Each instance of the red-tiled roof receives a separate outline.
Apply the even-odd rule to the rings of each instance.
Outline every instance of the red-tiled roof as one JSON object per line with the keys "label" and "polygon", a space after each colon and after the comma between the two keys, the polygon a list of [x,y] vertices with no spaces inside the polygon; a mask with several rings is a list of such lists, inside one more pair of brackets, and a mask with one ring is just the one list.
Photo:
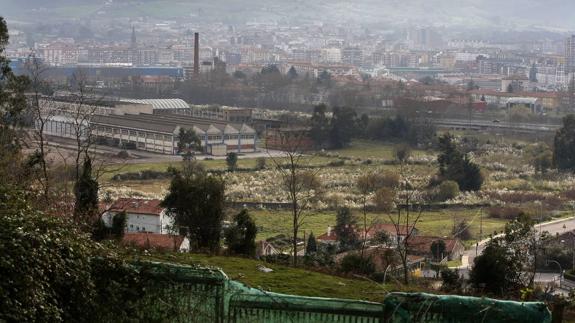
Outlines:
{"label": "red-tiled roof", "polygon": [[333,229],[329,232],[327,232],[317,237],[317,240],[324,241],[336,241],[337,239],[337,235]]}
{"label": "red-tiled roof", "polygon": [[516,92],[518,93],[501,92],[493,90],[485,89],[480,89],[471,91],[472,94],[481,95],[491,96],[506,97],[523,97],[544,98],[559,98],[559,92]]}
{"label": "red-tiled roof", "polygon": [[149,233],[126,233],[122,240],[122,244],[128,245],[132,245],[140,248],[147,249],[178,250],[182,243],[184,239],[184,237],[176,235],[172,235]]}
{"label": "red-tiled roof", "polygon": [[414,236],[409,239],[409,251],[419,254],[431,254],[431,246],[434,241],[443,240],[445,244],[447,253],[452,253],[458,242],[458,239],[452,239],[439,237],[429,236]]}
{"label": "red-tiled roof", "polygon": [[110,211],[117,212],[124,211],[128,213],[140,214],[151,215],[160,215],[163,209],[160,205],[161,201],[156,199],[151,200],[143,199],[125,198],[121,198],[114,202],[110,208]]}

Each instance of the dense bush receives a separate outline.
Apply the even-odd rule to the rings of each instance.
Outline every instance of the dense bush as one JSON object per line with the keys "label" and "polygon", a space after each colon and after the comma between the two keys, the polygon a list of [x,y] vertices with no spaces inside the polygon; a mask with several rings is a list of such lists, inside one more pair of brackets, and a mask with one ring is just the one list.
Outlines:
{"label": "dense bush", "polygon": [[457,271],[458,270],[451,270],[447,268],[446,268],[442,270],[441,270],[440,274],[442,279],[442,290],[448,292],[456,292],[460,290],[462,286],[462,279],[459,275]]}
{"label": "dense bush", "polygon": [[402,141],[415,146],[431,146],[434,140],[436,132],[435,126],[426,120],[418,121],[409,119],[402,116],[397,116],[393,118],[383,118],[370,120],[368,127],[366,131],[368,137],[372,139],[386,141]]}
{"label": "dense bush", "polygon": [[266,168],[266,159],[263,157],[258,157],[256,160],[256,170],[262,170]]}
{"label": "dense bush", "polygon": [[334,167],[340,167],[345,165],[345,160],[341,159],[336,159],[338,160],[330,161],[327,165],[327,166]]}
{"label": "dense bush", "polygon": [[454,181],[446,180],[441,183],[437,188],[437,190],[435,195],[435,199],[442,202],[445,201],[455,198],[459,193],[459,185]]}
{"label": "dense bush", "polygon": [[103,246],[89,239],[87,235],[75,228],[72,223],[58,217],[46,216],[30,207],[21,194],[8,189],[0,188],[0,254],[0,277],[0,321],[11,322],[56,322],[60,321],[81,322],[124,321],[135,317],[138,301],[143,291],[138,272],[114,256]]}
{"label": "dense bush", "polygon": [[117,174],[112,177],[113,182],[114,181],[140,180],[168,179],[172,177],[172,173],[168,172],[157,171],[151,170],[143,170],[138,172],[132,172]]}
{"label": "dense bush", "polygon": [[516,219],[521,215],[525,214],[525,212],[521,209],[516,207],[491,207],[488,209],[488,213],[489,217],[493,218],[504,219],[512,220]]}
{"label": "dense bush", "polygon": [[395,197],[396,195],[394,191],[388,188],[384,187],[385,188],[378,189],[375,193],[373,197],[373,201],[376,210],[383,212],[390,212],[394,208],[395,204]]}
{"label": "dense bush", "polygon": [[469,224],[466,219],[461,219],[463,220],[458,221],[452,230],[452,235],[457,238],[463,240],[470,240],[472,237],[471,230],[470,232]]}
{"label": "dense bush", "polygon": [[225,242],[228,248],[228,252],[232,254],[239,254],[253,257],[255,256],[256,248],[255,239],[258,231],[255,222],[249,214],[247,210],[244,209],[233,217],[233,225],[225,230],[224,236],[225,238]]}
{"label": "dense bush", "polygon": [[375,271],[375,266],[371,257],[362,257],[360,254],[351,253],[343,257],[339,266],[341,272],[346,273],[351,273],[363,275],[372,275]]}

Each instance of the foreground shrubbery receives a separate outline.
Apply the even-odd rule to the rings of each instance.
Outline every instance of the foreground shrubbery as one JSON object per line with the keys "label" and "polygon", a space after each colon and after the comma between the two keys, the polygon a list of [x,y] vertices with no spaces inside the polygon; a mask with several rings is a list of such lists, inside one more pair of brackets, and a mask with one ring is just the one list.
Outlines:
{"label": "foreground shrubbery", "polygon": [[146,320],[148,306],[142,306],[141,299],[153,292],[154,288],[145,279],[144,270],[137,270],[120,259],[107,247],[93,241],[68,220],[46,215],[31,208],[22,193],[0,186],[0,278],[0,322],[122,322]]}

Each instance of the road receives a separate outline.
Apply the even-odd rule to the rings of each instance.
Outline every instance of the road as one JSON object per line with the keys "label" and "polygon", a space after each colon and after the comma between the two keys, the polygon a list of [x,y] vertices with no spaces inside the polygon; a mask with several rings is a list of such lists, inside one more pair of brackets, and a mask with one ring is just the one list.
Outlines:
{"label": "road", "polygon": [[[535,228],[538,232],[542,232],[546,231],[553,235],[557,234],[562,234],[566,232],[575,230],[575,217],[568,218],[560,219],[542,223],[536,225]],[[462,266],[458,267],[461,269],[468,269],[473,263],[474,259],[477,255],[481,255],[484,249],[486,244],[490,239],[484,239],[475,246],[465,251],[462,258]]]}
{"label": "road", "polygon": [[486,120],[478,120],[448,119],[433,119],[432,121],[436,126],[442,127],[460,129],[470,129],[485,130],[489,129],[498,130],[509,130],[528,133],[553,133],[558,130],[561,126],[556,124],[530,123],[508,122],[501,121],[497,122]]}

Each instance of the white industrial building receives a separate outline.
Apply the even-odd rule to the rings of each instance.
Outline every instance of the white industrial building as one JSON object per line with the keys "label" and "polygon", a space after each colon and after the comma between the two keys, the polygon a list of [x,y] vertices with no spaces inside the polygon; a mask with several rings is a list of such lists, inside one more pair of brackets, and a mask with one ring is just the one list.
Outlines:
{"label": "white industrial building", "polygon": [[[69,138],[76,138],[76,131],[80,128],[85,139],[89,132],[97,143],[130,149],[135,149],[167,154],[178,154],[178,145],[180,129],[193,130],[200,139],[203,152],[214,155],[225,155],[228,151],[243,152],[250,152],[255,151],[257,138],[256,131],[244,123],[231,123],[226,121],[200,118],[179,114],[177,109],[190,109],[186,102],[178,99],[166,100],[144,100],[118,101],[116,105],[109,104],[99,109],[91,109],[87,112],[98,111],[87,117],[83,116],[79,118],[74,112],[80,109],[69,102],[62,103],[50,101],[45,110],[45,133],[53,136]],[[41,123],[36,119],[37,128]]]}

